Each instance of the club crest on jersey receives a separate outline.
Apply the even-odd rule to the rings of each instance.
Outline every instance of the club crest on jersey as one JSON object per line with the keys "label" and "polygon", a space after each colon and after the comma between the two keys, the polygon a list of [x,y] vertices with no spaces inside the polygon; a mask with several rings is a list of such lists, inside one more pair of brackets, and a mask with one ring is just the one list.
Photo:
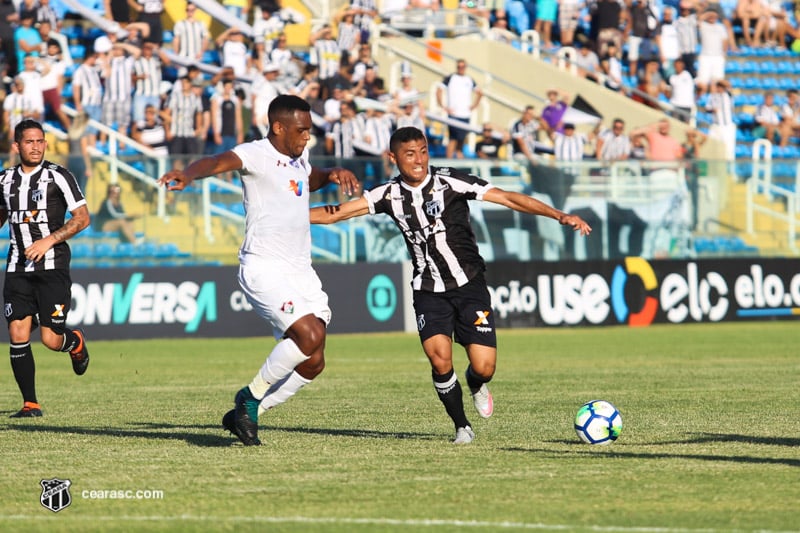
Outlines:
{"label": "club crest on jersey", "polygon": [[425,210],[427,215],[430,216],[436,217],[440,216],[443,210],[442,203],[438,200],[432,200],[425,203]]}
{"label": "club crest on jersey", "polygon": [[417,316],[417,326],[419,331],[422,331],[426,324],[424,314],[421,314]]}
{"label": "club crest on jersey", "polygon": [[295,180],[290,180],[289,185],[289,190],[291,190],[297,197],[302,196],[303,190],[303,182],[299,182]]}
{"label": "club crest on jersey", "polygon": [[40,501],[43,506],[53,512],[58,512],[71,504],[72,500],[69,490],[71,484],[71,480],[61,480],[55,478],[51,479],[45,479],[40,481],[42,488],[42,493],[40,497]]}
{"label": "club crest on jersey", "polygon": [[9,317],[13,313],[12,304],[10,303],[5,303],[4,310],[5,317]]}
{"label": "club crest on jersey", "polygon": [[287,301],[282,304],[280,310],[284,313],[289,314],[293,314],[294,312],[294,305],[292,301]]}
{"label": "club crest on jersey", "polygon": [[10,223],[20,224],[39,223],[46,223],[48,220],[47,214],[45,210],[32,210],[30,211],[25,210],[21,211],[14,211],[8,214]]}
{"label": "club crest on jersey", "polygon": [[31,198],[33,202],[40,202],[44,197],[44,191],[39,189],[35,189],[37,190],[33,190],[31,194]]}

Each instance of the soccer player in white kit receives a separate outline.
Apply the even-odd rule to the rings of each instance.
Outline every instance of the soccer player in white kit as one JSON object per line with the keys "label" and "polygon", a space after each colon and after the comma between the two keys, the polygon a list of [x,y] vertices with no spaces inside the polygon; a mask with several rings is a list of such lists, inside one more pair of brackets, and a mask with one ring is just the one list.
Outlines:
{"label": "soccer player in white kit", "polygon": [[235,408],[223,417],[223,426],[234,434],[247,446],[261,444],[258,435],[258,415],[286,401],[323,371],[326,327],[331,317],[328,298],[312,265],[309,213],[309,193],[335,182],[350,196],[358,190],[358,183],[354,173],[342,168],[325,169],[311,166],[306,146],[311,136],[312,123],[309,104],[298,96],[280,95],[271,102],[268,112],[269,132],[267,138],[238,145],[229,151],[194,161],[183,170],[172,170],[158,180],[170,190],[182,190],[196,179],[238,170],[242,174],[243,198],[246,213],[245,236],[239,252],[239,282],[250,304],[259,315],[272,324],[277,343],[250,384],[236,393]]}

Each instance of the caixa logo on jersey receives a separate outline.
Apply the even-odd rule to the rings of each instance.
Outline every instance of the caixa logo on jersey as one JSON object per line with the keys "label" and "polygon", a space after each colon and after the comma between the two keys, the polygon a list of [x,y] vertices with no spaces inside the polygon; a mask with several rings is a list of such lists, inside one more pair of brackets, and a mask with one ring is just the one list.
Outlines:
{"label": "caixa logo on jersey", "polygon": [[9,221],[13,224],[31,224],[46,223],[48,220],[47,214],[45,210],[22,210],[18,211],[14,211],[9,214]]}
{"label": "caixa logo on jersey", "polygon": [[69,490],[71,484],[71,480],[62,480],[55,478],[40,481],[42,489],[42,493],[40,497],[40,501],[43,506],[53,512],[58,512],[69,506],[72,500]]}

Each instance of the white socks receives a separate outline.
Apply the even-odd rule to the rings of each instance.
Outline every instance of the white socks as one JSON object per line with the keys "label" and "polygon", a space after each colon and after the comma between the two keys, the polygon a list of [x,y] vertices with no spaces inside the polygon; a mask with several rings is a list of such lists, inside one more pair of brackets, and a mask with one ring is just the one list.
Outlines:
{"label": "white socks", "polygon": [[[254,398],[263,399],[270,389],[292,373],[295,367],[310,358],[302,353],[296,344],[292,339],[287,338],[280,341],[274,348],[259,371],[253,379],[249,386],[251,392]],[[294,392],[286,397],[287,399],[303,385],[299,385]]]}
{"label": "white socks", "polygon": [[296,372],[292,372],[291,374],[273,385],[261,401],[258,411],[259,417],[266,411],[285,402],[290,398],[298,391],[307,384],[312,381],[303,377]]}

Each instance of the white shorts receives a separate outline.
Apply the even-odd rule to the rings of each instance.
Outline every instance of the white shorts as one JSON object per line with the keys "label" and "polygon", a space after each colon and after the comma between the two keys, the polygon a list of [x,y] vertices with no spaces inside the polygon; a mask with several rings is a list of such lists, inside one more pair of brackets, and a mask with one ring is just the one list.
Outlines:
{"label": "white shorts", "polygon": [[287,273],[276,270],[274,264],[250,260],[240,265],[238,280],[248,301],[258,315],[273,325],[273,333],[276,339],[281,338],[294,322],[306,315],[314,315],[328,325],[331,319],[331,311],[328,305],[328,296],[322,289],[321,281],[315,271],[310,267],[304,271]]}
{"label": "white shorts", "polygon": [[705,56],[701,55],[698,59],[698,72],[695,81],[702,84],[706,85],[712,82],[725,79],[725,57],[711,56]]}

